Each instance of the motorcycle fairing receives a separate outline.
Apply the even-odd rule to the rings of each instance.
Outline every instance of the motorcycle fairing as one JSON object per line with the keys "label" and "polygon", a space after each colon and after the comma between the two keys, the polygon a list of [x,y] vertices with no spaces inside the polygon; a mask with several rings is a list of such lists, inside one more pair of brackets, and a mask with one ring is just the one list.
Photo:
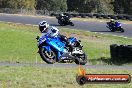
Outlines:
{"label": "motorcycle fairing", "polygon": [[[62,43],[58,37],[54,37],[50,38],[47,36],[42,36],[39,40],[38,46],[45,42],[47,45],[47,46],[51,46],[57,50],[58,51],[63,52],[64,50],[65,43],[64,45],[63,41]],[[47,47],[46,49],[48,49]]]}
{"label": "motorcycle fairing", "polygon": [[46,45],[47,43],[50,47],[51,46],[57,50],[57,51],[62,52],[64,51],[64,46],[66,45],[62,42],[60,40],[58,37],[53,37],[55,38],[50,38],[47,42],[46,40]]}
{"label": "motorcycle fairing", "polygon": [[115,25],[115,27],[121,27],[121,23],[120,22],[116,22]]}
{"label": "motorcycle fairing", "polygon": [[57,54],[58,57],[56,58],[60,59],[60,57],[64,52],[64,48],[65,44],[64,43],[60,41],[59,37],[54,37],[50,38],[47,36],[43,36],[39,39],[39,43],[38,46],[45,42],[45,46],[44,44],[43,48],[46,49],[47,52],[50,52],[52,46],[55,50],[56,50],[58,55]]}

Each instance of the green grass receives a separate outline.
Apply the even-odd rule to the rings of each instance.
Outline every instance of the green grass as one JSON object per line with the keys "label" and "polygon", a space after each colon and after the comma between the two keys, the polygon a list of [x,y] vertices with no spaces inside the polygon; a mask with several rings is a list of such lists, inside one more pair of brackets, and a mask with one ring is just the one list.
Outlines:
{"label": "green grass", "polygon": [[0,38],[1,36],[0,41],[0,47],[1,45],[0,52],[0,61],[18,62],[20,61],[21,63],[21,61],[26,62],[34,62],[36,57],[38,56],[37,51],[37,47],[35,38],[37,34],[37,32],[36,34],[33,30],[32,31],[33,27],[28,27],[21,25],[10,24],[0,23]]}
{"label": "green grass", "polygon": [[[78,69],[76,68],[54,68],[56,67],[49,68],[43,67],[45,68],[35,67],[10,67],[6,66],[8,67],[0,67],[0,88],[107,88],[130,88],[132,87],[132,83],[126,84],[87,84],[83,86],[78,85],[76,81],[76,76],[78,73]],[[87,67],[86,73],[89,74],[112,74],[128,74],[132,75],[132,70],[114,70],[110,69],[108,70],[100,70],[88,69]]]}
{"label": "green grass", "polygon": [[[42,67],[44,68],[38,67],[28,66],[18,67],[0,66],[0,88],[107,88],[130,88],[132,87],[132,83],[128,84],[87,84],[83,86],[78,85],[76,81],[76,76],[78,72],[78,68],[57,68],[53,66],[52,68],[46,67]],[[37,43],[35,39],[37,35],[40,35],[37,27],[31,26],[19,25],[10,23],[0,23],[0,62],[8,62],[15,63],[13,62],[20,63],[44,63],[40,57],[36,52],[37,52]],[[132,43],[131,39],[128,39],[117,37],[102,35],[89,32],[80,31],[70,30],[66,28],[61,28],[60,32],[65,35],[68,36],[74,36],[82,40],[82,44],[84,45],[84,50],[89,57],[88,65],[89,64],[108,64],[100,60],[101,57],[105,57],[107,59],[110,57],[109,52],[109,45],[114,43],[121,44],[132,44]],[[86,73],[97,74],[128,74],[132,75],[132,70],[127,70],[103,69],[90,69],[86,68]]]}
{"label": "green grass", "polygon": [[82,43],[84,47],[84,50],[87,54],[88,55],[90,64],[104,64],[104,62],[102,62],[100,58],[104,57],[109,58],[110,58],[110,45],[113,44],[127,44],[131,45],[132,43],[132,39],[128,39],[119,37],[115,37],[110,35],[103,35],[94,33],[81,31],[77,30],[73,30],[63,29],[62,32],[63,30],[63,34],[68,36],[68,34],[69,34],[76,37],[81,40],[82,40]]}
{"label": "green grass", "polygon": [[[41,35],[40,34],[38,30],[38,27],[14,24],[10,23],[0,23],[0,62],[9,62],[26,63],[43,63],[42,59],[40,57],[38,53],[37,55],[37,43],[36,39],[35,39],[37,35]],[[119,37],[115,37],[108,35],[94,34],[96,33],[87,32],[76,30],[71,30],[67,28],[59,28],[61,33],[67,36],[67,37],[71,36],[75,36],[76,37],[82,41],[82,45],[84,46],[84,50],[88,56],[88,64],[108,64],[104,62],[99,58],[105,57],[107,59],[111,58],[110,57],[110,53],[109,48],[110,44],[132,44],[132,39],[128,39]]]}

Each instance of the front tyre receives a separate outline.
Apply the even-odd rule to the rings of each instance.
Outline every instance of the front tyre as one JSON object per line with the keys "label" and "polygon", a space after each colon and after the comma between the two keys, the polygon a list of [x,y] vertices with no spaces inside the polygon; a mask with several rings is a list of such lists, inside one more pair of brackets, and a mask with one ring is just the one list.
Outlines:
{"label": "front tyre", "polygon": [[87,55],[85,53],[82,55],[77,55],[75,61],[76,64],[81,65],[85,65],[87,62]]}
{"label": "front tyre", "polygon": [[73,22],[70,22],[70,25],[73,26],[74,26]]}
{"label": "front tyre", "polygon": [[120,30],[123,34],[124,30],[123,27],[122,29],[121,27]]}
{"label": "front tyre", "polygon": [[59,26],[64,26],[63,22],[60,20],[58,20],[58,23],[61,25]]}
{"label": "front tyre", "polygon": [[45,49],[41,47],[39,47],[39,53],[43,61],[44,61],[49,64],[52,64],[56,62],[56,55],[54,51],[53,50],[52,48],[49,53],[48,51],[47,53],[46,49]]}

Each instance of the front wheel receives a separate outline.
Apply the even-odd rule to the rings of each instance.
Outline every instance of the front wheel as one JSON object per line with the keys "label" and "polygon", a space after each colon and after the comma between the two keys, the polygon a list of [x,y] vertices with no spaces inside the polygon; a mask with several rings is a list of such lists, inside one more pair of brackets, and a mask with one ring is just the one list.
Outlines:
{"label": "front wheel", "polygon": [[62,26],[62,22],[59,20],[58,19],[58,23]]}
{"label": "front wheel", "polygon": [[75,63],[81,65],[85,65],[87,62],[87,55],[85,53],[81,55],[77,55],[75,61]]}
{"label": "front wheel", "polygon": [[58,20],[58,22],[60,25],[61,26],[65,26],[63,22],[60,20]]}
{"label": "front wheel", "polygon": [[70,25],[73,26],[74,26],[73,22],[70,22]]}
{"label": "front wheel", "polygon": [[123,34],[124,30],[123,27],[122,29],[121,27],[120,30]]}
{"label": "front wheel", "polygon": [[39,47],[39,53],[43,61],[44,61],[49,64],[52,64],[56,62],[56,55],[54,51],[53,50],[52,48],[50,51],[51,52],[45,51],[47,50],[41,47]]}

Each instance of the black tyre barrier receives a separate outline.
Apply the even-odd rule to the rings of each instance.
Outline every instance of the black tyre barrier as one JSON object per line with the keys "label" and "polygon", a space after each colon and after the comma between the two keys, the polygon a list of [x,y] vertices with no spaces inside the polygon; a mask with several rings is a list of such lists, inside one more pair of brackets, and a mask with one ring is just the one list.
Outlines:
{"label": "black tyre barrier", "polygon": [[60,15],[58,13],[54,13],[54,17],[55,15],[56,17]]}
{"label": "black tyre barrier", "polygon": [[[95,14],[89,13],[76,13],[64,12],[64,14],[66,14],[71,17],[79,17],[84,18],[89,17],[87,18],[91,17],[89,18],[96,18],[94,17],[101,19],[101,18],[110,19],[123,20],[128,20],[132,21],[132,15],[121,14],[117,15],[109,15],[103,14],[93,13]],[[57,16],[60,14],[58,13],[54,12],[49,15],[51,16]]]}
{"label": "black tyre barrier", "polygon": [[51,13],[50,16],[56,16],[56,14],[55,13]]}
{"label": "black tyre barrier", "polygon": [[83,17],[81,18],[86,18],[86,14],[85,13],[80,13],[79,16]]}
{"label": "black tyre barrier", "polygon": [[107,16],[111,19],[113,19],[117,20],[118,18],[114,15],[109,15]]}
{"label": "black tyre barrier", "polygon": [[111,45],[110,46],[110,51],[111,57],[112,59],[116,59],[117,55],[117,51],[116,50],[118,49],[116,49],[118,45],[117,44],[113,44]]}
{"label": "black tyre barrier", "polygon": [[101,17],[106,18],[104,19],[109,19],[108,15],[101,15]]}
{"label": "black tyre barrier", "polygon": [[132,19],[132,17],[128,17],[125,19],[130,20]]}
{"label": "black tyre barrier", "polygon": [[132,21],[132,17],[128,19],[130,20],[131,21]]}
{"label": "black tyre barrier", "polygon": [[128,45],[126,48],[126,53],[127,51],[126,56],[126,58],[127,56],[129,61],[132,60],[132,45]]}
{"label": "black tyre barrier", "polygon": [[93,14],[89,13],[87,13],[86,16],[92,18],[93,18]]}
{"label": "black tyre barrier", "polygon": [[124,19],[124,17],[120,15],[116,16],[118,19]]}
{"label": "black tyre barrier", "polygon": [[76,14],[72,13],[71,16],[74,17],[78,17],[80,15],[78,13],[74,13]]}
{"label": "black tyre barrier", "polygon": [[94,12],[93,16],[97,16],[99,14],[95,13]]}
{"label": "black tyre barrier", "polygon": [[98,14],[97,13],[96,18],[102,18],[100,14]]}
{"label": "black tyre barrier", "polygon": [[130,15],[126,15],[124,16],[126,20],[128,20],[132,17]]}
{"label": "black tyre barrier", "polygon": [[115,60],[116,61],[132,61],[132,45],[122,45],[112,44],[111,46],[110,44],[110,49],[111,59]]}
{"label": "black tyre barrier", "polygon": [[96,13],[92,15],[97,18],[102,18],[101,15],[102,14],[98,14]]}

